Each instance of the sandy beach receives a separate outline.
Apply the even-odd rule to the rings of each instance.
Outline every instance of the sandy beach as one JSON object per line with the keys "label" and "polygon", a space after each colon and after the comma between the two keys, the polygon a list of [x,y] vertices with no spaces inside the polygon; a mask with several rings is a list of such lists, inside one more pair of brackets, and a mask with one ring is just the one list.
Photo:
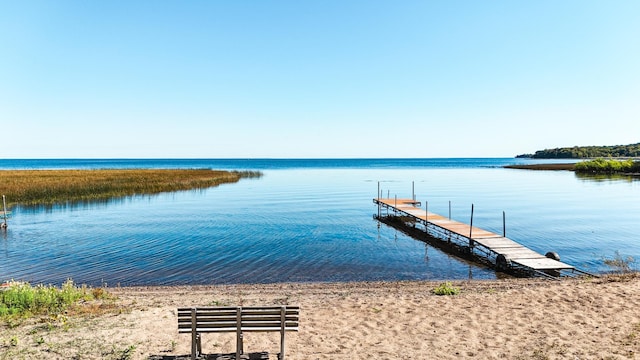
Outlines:
{"label": "sandy beach", "polygon": [[[100,311],[100,304],[86,304],[97,309],[91,317],[70,314],[52,319],[26,322],[14,327],[4,326],[0,358],[54,359],[181,359],[190,353],[190,335],[177,333],[176,307],[196,305],[248,305],[297,304],[301,306],[300,332],[286,333],[286,359],[632,359],[640,357],[640,277],[627,275],[623,277],[611,276],[595,279],[572,279],[560,281],[524,279],[458,281],[451,283],[462,291],[458,296],[436,296],[431,291],[442,282],[333,283],[112,288],[108,290],[118,298]],[[269,352],[270,359],[275,359],[279,348],[279,335],[270,333],[247,333],[245,337],[245,352]],[[235,352],[235,334],[203,334],[203,350],[205,354]]]}

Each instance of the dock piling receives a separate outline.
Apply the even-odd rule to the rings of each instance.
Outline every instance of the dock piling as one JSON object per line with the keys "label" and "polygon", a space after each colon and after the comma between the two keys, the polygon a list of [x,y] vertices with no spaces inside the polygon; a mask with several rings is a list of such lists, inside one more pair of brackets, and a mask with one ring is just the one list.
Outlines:
{"label": "dock piling", "polygon": [[415,185],[413,180],[412,183],[412,200],[414,201],[416,200],[415,193]]}
{"label": "dock piling", "polygon": [[472,204],[471,207],[471,216],[470,220],[469,237],[469,246],[472,251],[474,246],[473,236],[472,238],[473,226],[473,222],[474,208],[474,204]]}
{"label": "dock piling", "polygon": [[425,201],[425,229],[428,230],[428,201]]}
{"label": "dock piling", "polygon": [[503,237],[507,238],[506,237],[506,218],[505,211],[503,211]]}
{"label": "dock piling", "polygon": [[[379,200],[381,197],[380,183],[378,180],[378,189],[377,194]],[[380,217],[381,213],[381,206],[378,202],[378,217]]]}
{"label": "dock piling", "polygon": [[473,221],[474,209],[474,204],[471,204],[471,209],[470,224],[470,228],[469,237],[472,238]]}
{"label": "dock piling", "polygon": [[1,227],[5,229],[7,228],[7,218],[6,203],[6,199],[5,195],[2,195],[3,205],[3,222],[1,226]]}

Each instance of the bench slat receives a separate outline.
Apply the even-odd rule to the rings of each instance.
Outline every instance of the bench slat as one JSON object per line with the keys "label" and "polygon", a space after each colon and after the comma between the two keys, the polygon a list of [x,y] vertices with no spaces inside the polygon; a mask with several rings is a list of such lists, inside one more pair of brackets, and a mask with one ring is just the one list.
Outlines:
{"label": "bench slat", "polygon": [[[219,325],[197,324],[196,328],[211,329],[213,330],[218,329],[231,329],[235,330],[237,328],[236,324]],[[277,329],[281,329],[280,323],[276,325],[270,324],[264,324],[260,325],[256,324],[252,326],[242,326],[241,330],[267,327]],[[297,328],[299,325],[299,323],[289,323],[284,326],[285,330]],[[182,329],[189,330],[193,328],[190,326],[179,326],[178,329]]]}
{"label": "bench slat", "polygon": [[[232,318],[238,314],[229,314],[207,313],[200,313],[196,312],[196,316],[199,317],[225,318]],[[280,313],[276,314],[251,314],[241,313],[242,318],[278,318],[282,315]],[[178,318],[187,318],[191,316],[191,313],[178,314]],[[285,313],[285,316],[298,316],[299,313],[288,312],[290,313]]]}
{"label": "bench slat", "polygon": [[[200,311],[196,310],[196,316],[208,316],[231,317],[236,316],[236,312],[226,311]],[[274,312],[276,311],[262,312],[252,311],[248,312],[242,311],[241,314],[243,316],[273,316],[273,317],[282,315],[280,311]],[[191,316],[191,311],[181,311],[177,313],[179,317],[187,317]],[[285,311],[285,315],[298,315],[300,311],[296,310],[294,311]]]}
{"label": "bench slat", "polygon": [[[196,317],[203,317],[226,318],[233,318],[237,314],[231,314],[209,313],[204,313],[196,312]],[[242,318],[256,318],[260,317],[265,318],[277,318],[281,316],[280,312],[279,314],[253,314],[241,313]],[[178,314],[178,318],[187,318],[191,316],[191,313],[181,313],[183,314]],[[288,316],[297,316],[300,314],[296,312],[286,312],[285,315]]]}
{"label": "bench slat", "polygon": [[[202,325],[213,326],[217,325],[220,326],[236,326],[237,322],[227,321],[195,321],[198,326]],[[274,326],[279,326],[283,322],[272,320],[270,321],[260,321],[242,322],[241,325],[245,327],[252,326],[258,326],[262,324],[270,324]],[[286,327],[290,324],[294,324],[300,321],[297,319],[289,319],[284,322]],[[191,327],[193,322],[179,322],[178,325],[180,327]]]}
{"label": "bench slat", "polygon": [[[199,333],[215,333],[232,332],[236,332],[236,327],[230,328],[216,328],[212,329],[204,328],[199,328],[199,327],[195,329]],[[281,327],[262,327],[260,328],[252,328],[242,329],[242,332],[277,332],[281,331]],[[178,333],[190,333],[192,329],[179,329]],[[285,328],[286,331],[292,331],[297,332],[299,327],[292,327],[290,328]]]}
{"label": "bench slat", "polygon": [[[286,325],[294,323],[298,323],[300,321],[297,319],[293,319],[285,320],[284,322],[273,319],[271,320],[249,321],[244,321],[240,324],[243,326],[253,326],[263,324],[273,324],[273,326],[279,326],[283,323]],[[235,326],[238,322],[230,321],[209,321],[197,320],[196,324],[200,325],[204,324],[211,325],[222,325]],[[187,327],[191,326],[192,322],[180,322],[177,324],[181,327]]]}
{"label": "bench slat", "polygon": [[[276,306],[272,307],[241,307],[243,312],[255,311],[264,312],[272,311],[279,312],[282,307]],[[197,311],[208,311],[231,312],[235,312],[236,307],[195,307]],[[291,311],[299,311],[300,307],[298,306],[289,306],[285,306],[286,310]],[[183,308],[178,308],[178,312],[190,312],[192,308],[186,307],[181,307]]]}
{"label": "bench slat", "polygon": [[[231,329],[235,330],[237,328],[236,324],[215,324],[199,323],[195,325],[198,328],[215,330],[216,329]],[[255,328],[259,328],[268,327],[276,329],[281,329],[281,325],[278,323],[263,323],[261,324],[255,324],[245,325],[241,326],[241,330],[250,330]],[[291,322],[284,325],[285,330],[295,328],[299,326],[299,322]],[[189,330],[193,328],[190,324],[188,325],[179,325],[177,328]]]}
{"label": "bench slat", "polygon": [[[298,305],[270,305],[268,306],[239,306],[243,309],[254,310],[268,309],[272,310],[275,309],[279,309],[283,306],[289,309],[298,309],[301,307]],[[238,306],[195,306],[195,308],[200,309],[218,309],[223,310],[234,309]],[[190,309],[193,307],[184,306],[177,309],[181,310],[186,309]]]}

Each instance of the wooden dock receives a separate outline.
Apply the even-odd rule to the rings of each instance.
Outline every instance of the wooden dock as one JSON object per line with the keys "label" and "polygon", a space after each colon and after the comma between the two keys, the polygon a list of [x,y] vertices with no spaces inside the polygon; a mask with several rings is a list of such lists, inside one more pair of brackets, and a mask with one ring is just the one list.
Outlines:
{"label": "wooden dock", "polygon": [[471,224],[465,224],[420,208],[421,203],[413,199],[381,198],[374,198],[373,202],[378,206],[378,214],[376,218],[380,220],[391,217],[400,218],[405,222],[415,225],[419,223],[426,234],[453,246],[471,258],[480,258],[500,271],[553,278],[575,274],[581,274],[592,275],[560,261],[556,253],[552,252],[542,255],[504,236],[476,227]]}

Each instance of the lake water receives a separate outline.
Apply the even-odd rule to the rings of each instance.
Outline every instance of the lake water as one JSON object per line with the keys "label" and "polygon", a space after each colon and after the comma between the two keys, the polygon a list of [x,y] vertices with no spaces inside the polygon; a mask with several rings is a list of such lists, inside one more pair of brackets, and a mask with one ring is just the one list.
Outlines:
{"label": "lake water", "polygon": [[0,234],[0,280],[13,279],[41,283],[59,284],[68,278],[90,285],[142,285],[394,280],[497,278],[492,270],[457,259],[384,225],[379,226],[372,216],[378,211],[371,200],[376,196],[379,181],[384,195],[410,197],[414,181],[417,200],[429,201],[429,210],[446,216],[451,201],[453,219],[469,223],[471,203],[474,207],[474,225],[496,232],[502,233],[502,211],[506,212],[507,236],[539,252],[557,251],[564,261],[588,272],[603,272],[609,270],[602,257],[612,258],[617,250],[621,255],[640,258],[640,181],[632,178],[585,178],[566,171],[539,171],[502,169],[505,164],[542,162],[525,159],[479,159],[239,160],[235,159],[155,160],[0,160],[0,169],[125,168],[196,168],[260,170],[265,176],[209,189],[124,198],[110,201],[42,207],[16,207],[9,221],[9,228]]}

